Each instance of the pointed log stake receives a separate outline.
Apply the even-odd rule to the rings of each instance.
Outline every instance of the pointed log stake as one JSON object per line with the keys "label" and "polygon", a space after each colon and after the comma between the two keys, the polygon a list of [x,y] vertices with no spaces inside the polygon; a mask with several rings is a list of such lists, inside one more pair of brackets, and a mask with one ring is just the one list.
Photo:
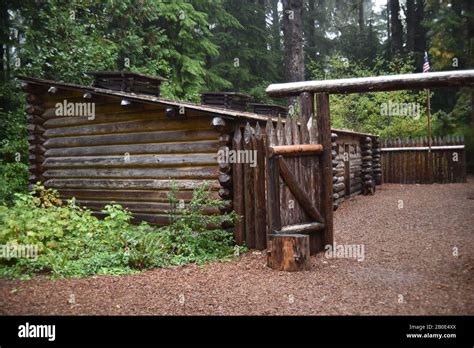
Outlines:
{"label": "pointed log stake", "polygon": [[260,126],[258,121],[255,128],[254,147],[256,155],[256,165],[254,169],[255,178],[254,179],[255,203],[255,245],[258,250],[265,249],[267,240],[266,227],[266,206],[265,177],[265,145]]}
{"label": "pointed log stake", "polygon": [[[300,187],[297,181],[294,177],[289,168],[285,160],[280,156],[278,158],[280,173],[283,178],[288,186],[290,190],[298,201],[303,209],[308,215],[311,218],[315,220],[324,224],[324,220],[319,212],[312,202],[312,201]],[[332,176],[331,178],[331,187],[332,185]]]}
{"label": "pointed log stake", "polygon": [[281,117],[278,117],[278,120],[276,129],[277,143],[279,146],[284,145],[285,141],[284,136],[284,131]]}
{"label": "pointed log stake", "polygon": [[266,128],[266,132],[269,143],[268,144],[269,146],[273,146],[277,144],[275,130],[273,126],[273,121],[270,116],[267,121]]}
{"label": "pointed log stake", "polygon": [[[239,219],[236,224],[234,228],[234,237],[238,245],[242,245],[245,240],[244,201],[244,190],[243,167],[242,163],[235,163],[232,165],[233,187],[233,204],[234,210],[239,217]],[[238,151],[242,149],[242,134],[239,126],[236,126],[233,137],[232,142],[232,147],[234,151]]]}
{"label": "pointed log stake", "polygon": [[[251,249],[255,248],[255,214],[254,203],[255,199],[254,182],[254,168],[251,167],[249,163],[243,165],[244,171],[245,210],[245,226],[246,242],[247,246]],[[253,150],[253,140],[252,142],[253,134],[252,136],[253,131],[248,121],[244,130],[244,140],[243,149],[248,153]]]}

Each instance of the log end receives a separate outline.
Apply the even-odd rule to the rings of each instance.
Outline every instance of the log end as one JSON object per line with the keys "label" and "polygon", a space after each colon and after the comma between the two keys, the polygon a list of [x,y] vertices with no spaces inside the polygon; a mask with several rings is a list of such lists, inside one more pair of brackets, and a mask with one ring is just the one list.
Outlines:
{"label": "log end", "polygon": [[281,271],[286,271],[290,272],[301,271],[310,269],[310,240],[308,235],[298,234],[271,234],[269,237],[269,244],[268,249],[267,264],[270,268]]}

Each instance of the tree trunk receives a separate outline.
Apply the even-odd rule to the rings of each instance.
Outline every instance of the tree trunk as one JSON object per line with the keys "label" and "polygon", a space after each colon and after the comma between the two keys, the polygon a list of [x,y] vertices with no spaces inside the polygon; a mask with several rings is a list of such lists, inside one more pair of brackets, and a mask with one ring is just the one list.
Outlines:
{"label": "tree trunk", "polygon": [[399,17],[400,15],[400,9],[399,0],[390,0],[389,4],[390,6],[391,31],[391,48],[392,54],[401,54],[403,51],[403,28],[402,23]]}
{"label": "tree trunk", "polygon": [[364,0],[359,0],[358,5],[358,20],[359,30],[361,33],[364,32],[365,23],[364,14]]}
{"label": "tree trunk", "polygon": [[302,23],[303,0],[283,0],[283,22],[282,20],[284,39],[284,77],[286,82],[300,81],[304,80],[304,67],[303,46]]}
{"label": "tree trunk", "polygon": [[315,23],[315,19],[316,15],[315,4],[316,0],[309,0],[308,3],[308,10],[306,14],[307,14],[308,35],[307,39],[308,45],[308,49],[309,57],[313,59],[317,58],[316,57],[316,44]]}
{"label": "tree trunk", "polygon": [[411,53],[415,51],[415,35],[417,22],[416,21],[415,0],[407,0],[406,3],[406,7],[407,11],[406,15],[407,31],[407,52]]}
{"label": "tree trunk", "polygon": [[281,50],[280,31],[280,20],[279,16],[278,7],[279,0],[271,0],[272,18],[272,32],[273,50],[275,51],[279,51]]}
{"label": "tree trunk", "polygon": [[416,56],[415,63],[418,71],[422,72],[423,59],[424,53],[426,49],[426,29],[422,24],[425,19],[424,0],[417,0],[415,7],[415,22],[414,45],[414,51],[416,52]]}

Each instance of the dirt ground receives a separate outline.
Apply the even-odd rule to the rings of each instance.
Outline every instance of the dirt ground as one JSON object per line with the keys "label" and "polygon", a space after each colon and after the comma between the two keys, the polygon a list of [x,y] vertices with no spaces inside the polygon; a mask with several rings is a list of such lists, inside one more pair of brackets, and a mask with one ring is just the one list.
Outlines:
{"label": "dirt ground", "polygon": [[431,314],[474,314],[474,181],[472,177],[467,184],[427,185],[409,185],[387,184],[377,190],[375,196],[359,196],[342,204],[335,214],[335,239],[337,244],[364,244],[364,260],[346,259],[326,259],[323,253],[312,257],[312,270],[298,273],[277,272],[266,267],[265,252],[250,252],[230,262],[217,262],[203,266],[192,265],[168,269],[157,269],[130,276],[103,276],[55,281],[39,278],[27,281],[14,281],[0,280],[0,314],[136,315],[286,315]]}

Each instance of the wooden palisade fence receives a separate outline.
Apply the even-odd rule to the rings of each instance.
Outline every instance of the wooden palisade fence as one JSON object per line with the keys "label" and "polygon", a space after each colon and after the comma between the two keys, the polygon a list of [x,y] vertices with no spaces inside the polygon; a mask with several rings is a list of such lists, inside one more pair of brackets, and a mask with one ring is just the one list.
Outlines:
{"label": "wooden palisade fence", "polygon": [[431,151],[428,145],[428,138],[387,139],[382,142],[382,157],[383,179],[385,183],[397,183],[412,184],[417,183],[421,184],[466,182],[466,156],[463,136],[448,136],[446,137],[434,137],[432,141]]}
{"label": "wooden palisade fence", "polygon": [[[324,121],[326,114],[327,100],[321,97],[317,115],[314,114],[313,94],[305,93],[301,96],[301,116],[284,119],[278,118],[277,123],[270,117],[263,128],[257,121],[253,127],[248,123],[243,127],[235,127],[232,142],[232,149],[252,151],[256,154],[256,166],[246,163],[234,163],[232,170],[233,209],[242,218],[235,228],[236,242],[245,242],[249,248],[263,249],[267,246],[270,266],[277,269],[294,270],[305,269],[309,264],[309,255],[324,250],[324,245],[332,242],[332,194],[331,135],[328,121]],[[324,152],[324,143],[329,151]]]}

